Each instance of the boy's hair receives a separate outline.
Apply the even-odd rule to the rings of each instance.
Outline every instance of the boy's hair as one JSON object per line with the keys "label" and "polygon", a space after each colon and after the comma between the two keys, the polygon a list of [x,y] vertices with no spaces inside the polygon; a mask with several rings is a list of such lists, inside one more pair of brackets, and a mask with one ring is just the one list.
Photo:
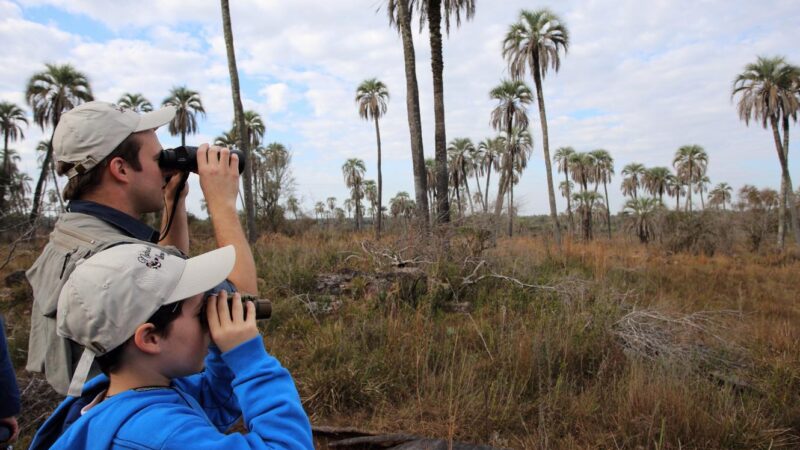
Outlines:
{"label": "boy's hair", "polygon": [[[174,303],[161,306],[145,323],[150,323],[154,325],[155,331],[165,338],[168,336],[171,323],[181,315],[184,302],[183,300]],[[124,348],[128,346],[133,340],[133,335],[122,344],[105,354],[95,358],[102,372],[107,376],[117,371],[120,365]]]}
{"label": "boy's hair", "polygon": [[[64,199],[69,200],[80,199],[81,197],[100,184],[103,170],[113,158],[120,157],[130,165],[136,171],[143,170],[139,159],[139,155],[141,147],[141,143],[135,133],[132,133],[121,142],[113,151],[94,167],[85,173],[78,174],[69,179],[63,191],[63,195]],[[57,174],[64,174],[71,169],[75,164],[59,161],[56,165]]]}

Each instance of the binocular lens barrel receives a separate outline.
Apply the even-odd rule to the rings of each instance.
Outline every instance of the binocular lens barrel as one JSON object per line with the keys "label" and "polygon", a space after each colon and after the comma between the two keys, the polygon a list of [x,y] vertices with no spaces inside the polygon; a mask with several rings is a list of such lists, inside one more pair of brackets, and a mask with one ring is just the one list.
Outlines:
{"label": "binocular lens barrel", "polygon": [[[159,156],[159,165],[164,169],[171,169],[183,172],[193,172],[197,173],[197,147],[193,146],[181,146],[175,148],[162,150]],[[238,154],[239,172],[241,175],[244,171],[246,159],[244,153],[236,149],[231,149],[231,154]]]}

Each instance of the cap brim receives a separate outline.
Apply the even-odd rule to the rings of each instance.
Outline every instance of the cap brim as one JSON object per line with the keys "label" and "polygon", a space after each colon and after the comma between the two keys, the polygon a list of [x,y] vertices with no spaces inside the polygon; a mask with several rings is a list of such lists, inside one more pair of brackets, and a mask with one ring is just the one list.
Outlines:
{"label": "cap brim", "polygon": [[167,299],[167,303],[182,300],[207,291],[225,280],[233,268],[236,256],[235,249],[231,244],[227,246],[186,260],[186,265],[176,286],[172,293]]}
{"label": "cap brim", "polygon": [[143,114],[140,117],[140,122],[133,132],[137,132],[154,129],[158,128],[170,122],[174,117],[176,113],[176,108],[172,105],[168,105],[158,110]]}

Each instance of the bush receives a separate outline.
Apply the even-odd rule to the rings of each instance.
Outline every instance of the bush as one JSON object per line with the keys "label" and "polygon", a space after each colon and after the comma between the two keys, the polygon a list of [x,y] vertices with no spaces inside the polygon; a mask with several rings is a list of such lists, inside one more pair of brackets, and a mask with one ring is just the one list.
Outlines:
{"label": "bush", "polygon": [[711,256],[718,252],[731,253],[733,247],[732,222],[717,211],[705,211],[692,213],[671,211],[665,213],[661,218],[661,226],[662,234],[661,243],[666,250],[673,253],[686,252],[696,255],[703,254]]}

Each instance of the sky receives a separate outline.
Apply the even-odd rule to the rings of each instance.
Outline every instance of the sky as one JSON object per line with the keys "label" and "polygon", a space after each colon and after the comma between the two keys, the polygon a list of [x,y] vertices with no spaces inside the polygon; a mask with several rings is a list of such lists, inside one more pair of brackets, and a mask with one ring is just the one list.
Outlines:
{"label": "sky", "polygon": [[[444,38],[444,90],[447,140],[465,136],[476,142],[496,135],[488,120],[494,104],[487,93],[509,75],[500,51],[503,37],[522,9],[549,8],[563,19],[570,32],[570,45],[558,72],[548,72],[543,83],[551,151],[569,145],[581,152],[604,148],[614,157],[616,173],[609,188],[611,212],[619,212],[625,203],[619,187],[622,167],[634,161],[650,166],[670,166],[676,150],[684,144],[702,145],[709,155],[708,175],[713,185],[725,181],[737,189],[744,184],[778,188],[781,171],[770,131],[739,120],[731,93],[733,79],[758,56],[784,55],[790,63],[800,64],[800,48],[797,44],[800,2],[788,0],[745,1],[689,0],[476,1],[476,15]],[[405,80],[401,39],[389,26],[382,0],[233,0],[230,6],[244,108],[257,111],[266,122],[265,143],[281,142],[291,150],[295,195],[311,216],[314,203],[335,196],[340,206],[348,194],[340,168],[349,157],[365,160],[368,180],[377,178],[377,157],[374,125],[359,118],[354,98],[357,84],[373,76],[385,82],[391,94],[387,115],[380,120],[383,155],[384,204],[400,190],[414,195],[405,95]],[[0,0],[0,100],[11,101],[29,111],[23,95],[27,80],[47,63],[69,63],[88,76],[96,99],[114,102],[125,92],[141,93],[158,106],[172,87],[184,85],[200,93],[207,115],[199,119],[199,134],[186,138],[189,144],[208,142],[231,128],[233,112],[219,2],[206,0]],[[514,194],[521,215],[548,213],[546,177],[538,112],[534,103],[529,112],[535,150]],[[425,156],[433,158],[433,106],[428,33],[414,34]],[[25,139],[11,144],[22,156],[21,168],[37,179],[35,146],[51,133],[32,124],[25,132]],[[188,210],[200,216],[201,191],[195,177],[191,177]],[[163,127],[158,134],[164,148],[180,144]],[[800,163],[790,153],[790,169],[796,183],[800,175]],[[798,125],[792,125],[790,150],[800,146]],[[557,196],[558,210],[565,210],[566,200]],[[557,183],[564,175],[553,173]]]}

